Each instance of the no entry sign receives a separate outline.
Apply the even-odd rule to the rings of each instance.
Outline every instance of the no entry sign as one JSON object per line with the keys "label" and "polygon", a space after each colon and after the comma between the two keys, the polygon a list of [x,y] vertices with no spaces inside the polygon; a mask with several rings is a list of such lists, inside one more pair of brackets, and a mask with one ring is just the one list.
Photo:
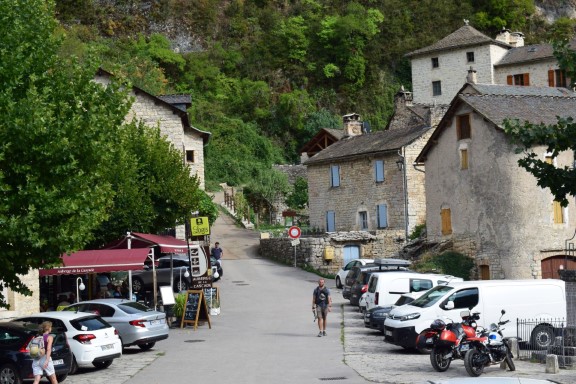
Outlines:
{"label": "no entry sign", "polygon": [[301,232],[300,228],[296,226],[293,226],[289,228],[288,233],[289,237],[293,239],[297,239],[300,237],[301,233]]}

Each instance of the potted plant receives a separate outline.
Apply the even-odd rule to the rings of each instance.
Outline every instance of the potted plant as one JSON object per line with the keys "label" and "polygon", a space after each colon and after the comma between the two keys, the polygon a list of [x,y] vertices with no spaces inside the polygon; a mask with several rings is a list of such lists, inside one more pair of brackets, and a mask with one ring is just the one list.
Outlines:
{"label": "potted plant", "polygon": [[175,294],[175,303],[172,308],[172,313],[173,315],[176,319],[175,323],[179,323],[181,319],[184,312],[184,309],[186,305],[187,295],[186,293]]}

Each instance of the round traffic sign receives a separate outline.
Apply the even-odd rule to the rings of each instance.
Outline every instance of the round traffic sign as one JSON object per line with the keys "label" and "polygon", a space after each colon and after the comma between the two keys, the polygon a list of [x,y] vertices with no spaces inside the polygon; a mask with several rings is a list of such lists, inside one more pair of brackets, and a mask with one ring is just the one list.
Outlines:
{"label": "round traffic sign", "polygon": [[289,228],[288,233],[289,237],[293,239],[297,239],[300,237],[301,233],[301,232],[300,228],[296,226],[293,226]]}

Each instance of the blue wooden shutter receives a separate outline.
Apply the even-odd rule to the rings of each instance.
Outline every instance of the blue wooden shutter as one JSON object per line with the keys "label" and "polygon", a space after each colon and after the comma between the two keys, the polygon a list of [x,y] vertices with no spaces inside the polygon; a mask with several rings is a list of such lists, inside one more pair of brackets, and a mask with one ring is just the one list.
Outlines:
{"label": "blue wooden shutter", "polygon": [[331,186],[334,187],[339,187],[340,183],[339,165],[332,165],[330,169],[331,171]]}
{"label": "blue wooden shutter", "polygon": [[384,228],[388,227],[387,220],[387,205],[385,204],[381,204],[377,206],[378,208],[378,228]]}
{"label": "blue wooden shutter", "polygon": [[329,232],[335,232],[335,212],[333,211],[327,211],[326,216],[327,227],[326,231]]}
{"label": "blue wooden shutter", "polygon": [[378,182],[383,182],[384,180],[384,161],[382,160],[376,160],[375,163],[375,181]]}

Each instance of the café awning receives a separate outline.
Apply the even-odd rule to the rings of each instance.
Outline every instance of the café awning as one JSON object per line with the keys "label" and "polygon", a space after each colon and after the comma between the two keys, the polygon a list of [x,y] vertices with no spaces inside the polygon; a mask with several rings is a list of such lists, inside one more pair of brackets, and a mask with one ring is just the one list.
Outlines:
{"label": "caf\u00e9 awning", "polygon": [[149,248],[136,248],[134,249],[87,250],[80,251],[67,255],[61,256],[63,265],[62,267],[47,269],[39,269],[39,276],[80,274],[109,272],[138,270],[142,270],[147,256],[149,252]]}
{"label": "caf\u00e9 awning", "polygon": [[[107,246],[106,248],[112,249],[125,248],[132,248],[153,247],[158,246],[161,253],[187,253],[188,246],[187,242],[171,236],[163,235],[145,234],[143,233],[131,232],[126,237]],[[130,246],[128,246],[128,241],[130,241]]]}

